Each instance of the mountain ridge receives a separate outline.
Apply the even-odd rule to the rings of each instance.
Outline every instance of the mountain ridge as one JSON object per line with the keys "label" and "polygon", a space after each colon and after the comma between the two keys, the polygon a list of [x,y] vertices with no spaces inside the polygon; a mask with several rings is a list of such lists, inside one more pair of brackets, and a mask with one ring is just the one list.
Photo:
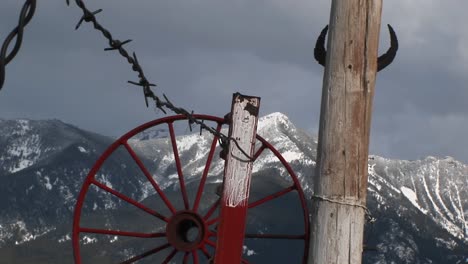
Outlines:
{"label": "mountain ridge", "polygon": [[[67,232],[63,233],[69,223],[72,209],[80,187],[91,166],[114,139],[85,131],[57,120],[42,121],[22,120],[0,120],[0,178],[6,181],[0,188],[0,207],[2,211],[0,218],[0,248],[15,250],[15,245],[25,249],[35,241],[51,236],[58,244],[67,242]],[[368,206],[380,222],[366,230],[374,229],[373,243],[380,253],[365,255],[366,263],[442,263],[442,259],[431,255],[431,251],[447,254],[448,263],[463,263],[463,256],[468,256],[467,231],[468,200],[467,185],[468,166],[450,157],[439,159],[430,156],[416,161],[388,159],[370,154],[369,164]],[[290,164],[298,176],[306,194],[311,196],[316,154],[316,138],[295,127],[286,116],[280,113],[274,113],[259,119],[258,133],[274,146]],[[166,188],[177,188],[177,179],[170,145],[163,129],[161,133],[147,134],[143,137],[132,139],[131,145],[144,159],[145,165],[152,169],[159,168],[163,172],[154,176]],[[201,137],[196,134],[184,135],[180,137],[179,153],[184,165],[188,181],[195,181],[202,170],[211,136],[205,132]],[[122,182],[108,175],[135,174],[138,168],[128,164],[131,160],[126,153],[119,153],[98,177],[116,186]],[[143,200],[154,194],[143,181],[136,179],[124,188],[134,199]],[[271,158],[271,153],[265,153],[262,162],[254,165],[254,172],[258,173],[278,166],[278,162]],[[211,183],[218,182],[223,170],[223,162],[218,160],[213,163]],[[93,197],[96,208],[109,209],[110,200],[104,196],[97,194]],[[422,225],[435,234],[430,238],[421,231]],[[113,209],[121,205],[115,203]],[[388,235],[391,230],[395,236]],[[424,254],[430,256],[426,261]]]}

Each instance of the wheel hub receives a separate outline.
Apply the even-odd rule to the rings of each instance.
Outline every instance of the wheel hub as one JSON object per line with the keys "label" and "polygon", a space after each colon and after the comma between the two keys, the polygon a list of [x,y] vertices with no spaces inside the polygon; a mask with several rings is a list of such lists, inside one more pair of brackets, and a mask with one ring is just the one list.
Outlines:
{"label": "wheel hub", "polygon": [[166,233],[168,241],[170,244],[180,251],[191,251],[199,247],[203,242],[207,233],[206,225],[202,217],[200,217],[197,213],[190,211],[180,211],[173,215],[169,221],[166,227]]}

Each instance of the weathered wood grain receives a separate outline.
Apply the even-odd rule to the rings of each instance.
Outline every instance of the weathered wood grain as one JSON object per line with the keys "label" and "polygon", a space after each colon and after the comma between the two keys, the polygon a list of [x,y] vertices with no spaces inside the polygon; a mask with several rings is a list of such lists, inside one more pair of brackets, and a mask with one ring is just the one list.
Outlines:
{"label": "weathered wood grain", "polygon": [[361,263],[364,217],[365,213],[363,208],[355,205],[365,205],[367,185],[367,165],[371,115],[377,65],[377,57],[381,15],[382,0],[333,0],[330,17],[326,65],[323,82],[319,135],[317,164],[314,182],[314,198],[312,202],[312,212],[311,245],[309,253],[309,263],[320,264],[349,264]]}
{"label": "weathered wood grain", "polygon": [[249,158],[253,156],[255,147],[259,108],[260,104],[260,98],[243,95],[236,93],[233,98],[229,136],[238,142],[237,146],[232,140],[229,145],[225,168],[223,193],[221,203],[220,222],[218,228],[217,243],[215,259],[215,264],[237,264],[241,263],[247,210],[251,176],[253,165],[253,161]]}

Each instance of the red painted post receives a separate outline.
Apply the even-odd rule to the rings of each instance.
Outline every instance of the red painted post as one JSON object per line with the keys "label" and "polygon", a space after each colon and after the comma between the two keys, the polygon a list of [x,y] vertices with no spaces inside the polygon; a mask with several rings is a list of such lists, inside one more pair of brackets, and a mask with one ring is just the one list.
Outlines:
{"label": "red painted post", "polygon": [[234,141],[230,141],[225,165],[223,194],[221,200],[220,222],[218,228],[217,244],[215,256],[215,264],[241,264],[246,217],[250,185],[250,181],[253,163],[241,150],[241,149],[252,158],[254,153],[260,98],[256,97],[246,96],[236,93],[233,98],[229,136],[237,141],[238,147]]}

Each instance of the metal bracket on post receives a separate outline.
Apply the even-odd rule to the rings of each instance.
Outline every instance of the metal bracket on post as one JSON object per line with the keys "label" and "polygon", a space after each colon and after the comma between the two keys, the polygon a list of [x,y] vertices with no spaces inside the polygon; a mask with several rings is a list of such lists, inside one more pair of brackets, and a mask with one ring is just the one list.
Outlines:
{"label": "metal bracket on post", "polygon": [[227,155],[224,174],[224,185],[221,203],[220,222],[218,228],[218,235],[215,259],[215,264],[237,264],[241,263],[247,210],[250,186],[250,180],[252,171],[253,163],[252,157],[255,149],[255,145],[258,116],[260,101],[259,97],[246,96],[238,93],[233,95],[229,133],[230,142]]}

